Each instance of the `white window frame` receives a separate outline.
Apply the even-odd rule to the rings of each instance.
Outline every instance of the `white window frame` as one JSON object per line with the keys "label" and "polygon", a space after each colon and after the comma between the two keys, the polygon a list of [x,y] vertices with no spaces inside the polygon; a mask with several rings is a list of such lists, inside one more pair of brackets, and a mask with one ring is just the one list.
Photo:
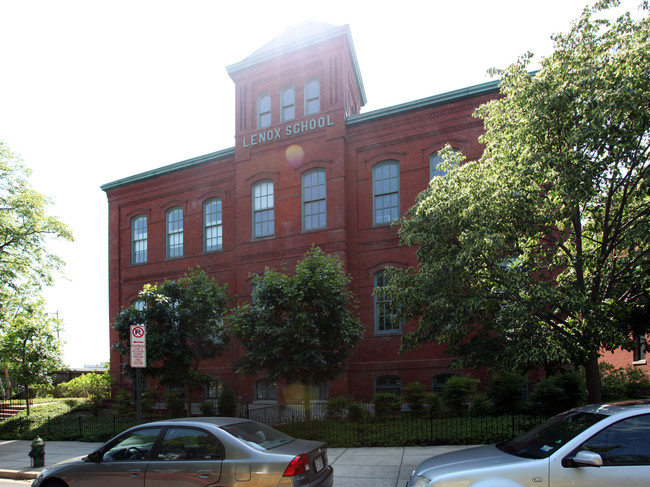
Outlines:
{"label": "white window frame", "polygon": [[295,89],[293,85],[287,85],[282,89],[281,94],[280,100],[281,106],[281,112],[280,114],[282,123],[288,121],[295,119]]}
{"label": "white window frame", "polygon": [[390,299],[386,299],[385,293],[376,291],[378,288],[385,285],[385,271],[381,270],[374,274],[374,322],[376,334],[390,334],[401,333],[401,323],[397,322],[394,316],[394,310]]}
{"label": "white window frame", "polygon": [[399,162],[394,160],[388,160],[379,163],[374,166],[372,172],[373,196],[373,225],[381,225],[390,224],[400,216],[400,179]]}
{"label": "white window frame", "polygon": [[270,126],[272,122],[271,103],[271,97],[269,91],[264,91],[258,96],[257,101],[257,128],[264,128]]}
{"label": "white window frame", "polygon": [[222,206],[222,202],[221,198],[212,198],[205,201],[203,205],[203,236],[204,252],[214,252],[222,250],[223,246],[223,229]]}
{"label": "white window frame", "polygon": [[302,184],[302,211],[303,231],[309,231],[327,228],[327,201],[326,178],[326,171],[322,168],[315,168],[303,173],[301,180]]}
{"label": "white window frame", "polygon": [[132,242],[131,249],[131,260],[132,264],[143,264],[148,262],[148,226],[147,217],[144,215],[136,215],[131,221],[131,237]]}
{"label": "white window frame", "polygon": [[305,81],[305,89],[304,93],[305,97],[305,116],[308,116],[320,113],[321,109],[320,82],[317,77],[311,77]]}
{"label": "white window frame", "polygon": [[252,227],[253,237],[254,239],[274,236],[274,182],[271,180],[262,180],[253,184],[252,189],[252,206],[253,210],[252,221]]}
{"label": "white window frame", "polygon": [[178,206],[167,209],[166,216],[166,255],[167,259],[183,258],[183,209]]}

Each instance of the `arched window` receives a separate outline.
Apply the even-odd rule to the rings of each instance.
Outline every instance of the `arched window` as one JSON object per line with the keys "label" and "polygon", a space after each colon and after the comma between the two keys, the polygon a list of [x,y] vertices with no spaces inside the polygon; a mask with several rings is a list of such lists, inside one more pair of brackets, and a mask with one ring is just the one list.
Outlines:
{"label": "arched window", "polygon": [[143,215],[138,215],[131,220],[131,229],[132,243],[131,250],[132,264],[141,264],[147,262],[148,243],[147,232],[147,217]]}
{"label": "arched window", "polygon": [[[448,172],[438,167],[438,165],[444,162],[444,158],[440,155],[440,151],[437,152],[430,155],[430,178],[443,176]],[[456,152],[461,152],[457,149],[452,149]]]}
{"label": "arched window", "polygon": [[222,241],[223,237],[222,232],[222,203],[220,198],[213,198],[204,202],[203,207],[204,247],[204,252],[214,252],[222,249]]}
{"label": "arched window", "polygon": [[267,127],[271,125],[271,98],[269,92],[264,92],[259,95],[257,103],[257,127],[262,128]]}
{"label": "arched window", "polygon": [[292,84],[288,86],[284,87],[281,93],[281,121],[283,122],[295,119],[295,90]]}
{"label": "arched window", "polygon": [[378,164],[373,167],[373,224],[377,225],[390,223],[398,218],[400,213],[399,174],[399,163],[396,161],[385,161]]}
{"label": "arched window", "polygon": [[179,207],[175,207],[168,210],[166,214],[166,255],[168,259],[175,258],[183,257],[183,210]]}
{"label": "arched window", "polygon": [[318,78],[309,78],[305,84],[305,116],[316,114],[320,112],[320,84]]}
{"label": "arched window", "polygon": [[376,334],[389,333],[401,332],[401,325],[394,317],[394,309],[390,300],[383,291],[377,289],[386,285],[385,273],[383,270],[376,273],[374,277],[374,303],[375,311],[374,315],[375,323],[375,330]]}
{"label": "arched window", "polygon": [[274,235],[274,185],[273,181],[267,180],[254,183],[252,192],[253,198],[253,238],[267,237]]}
{"label": "arched window", "polygon": [[302,192],[303,214],[303,230],[307,231],[316,229],[325,228],[327,224],[326,199],[326,174],[324,169],[319,168],[308,171],[302,175]]}

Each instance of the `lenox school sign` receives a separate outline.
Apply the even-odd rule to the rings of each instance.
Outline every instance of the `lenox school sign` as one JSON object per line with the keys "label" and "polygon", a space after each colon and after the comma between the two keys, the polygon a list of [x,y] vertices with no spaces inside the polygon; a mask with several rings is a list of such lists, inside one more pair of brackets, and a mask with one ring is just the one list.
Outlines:
{"label": "lenox school sign", "polygon": [[313,118],[300,122],[284,125],[280,127],[257,133],[243,138],[243,147],[246,148],[277,140],[282,140],[282,139],[324,128],[328,126],[333,126],[334,124],[330,119],[330,115]]}

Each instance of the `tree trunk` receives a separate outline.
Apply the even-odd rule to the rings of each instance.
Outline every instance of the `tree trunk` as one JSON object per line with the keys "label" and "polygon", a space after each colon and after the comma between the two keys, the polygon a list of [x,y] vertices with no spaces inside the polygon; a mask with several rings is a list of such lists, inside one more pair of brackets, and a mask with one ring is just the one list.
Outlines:
{"label": "tree trunk", "polygon": [[312,423],[311,422],[310,398],[310,388],[308,383],[303,383],[304,404],[305,414],[305,422],[308,424]]}
{"label": "tree trunk", "polygon": [[599,355],[597,354],[593,354],[584,365],[585,369],[586,377],[587,399],[589,404],[598,404],[602,402],[601,384],[601,380],[599,368],[599,361],[598,363]]}
{"label": "tree trunk", "polygon": [[192,413],[192,399],[190,394],[191,390],[189,383],[186,383],[185,386],[186,411],[186,417],[191,417]]}

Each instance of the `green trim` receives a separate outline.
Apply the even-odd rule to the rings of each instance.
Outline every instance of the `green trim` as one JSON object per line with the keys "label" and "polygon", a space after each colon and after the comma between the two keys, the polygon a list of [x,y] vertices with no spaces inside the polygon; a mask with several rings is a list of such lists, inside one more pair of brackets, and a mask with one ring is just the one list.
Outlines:
{"label": "green trim", "polygon": [[223,150],[168,165],[121,179],[100,186],[101,189],[106,192],[122,187],[179,171],[192,167],[234,157],[235,153],[235,147]]}
{"label": "green trim", "polygon": [[434,106],[456,102],[461,100],[499,92],[499,86],[500,80],[480,84],[421,99],[406,103],[385,108],[362,114],[348,116],[346,119],[346,126],[359,124],[387,117],[401,114],[420,109],[430,108]]}

